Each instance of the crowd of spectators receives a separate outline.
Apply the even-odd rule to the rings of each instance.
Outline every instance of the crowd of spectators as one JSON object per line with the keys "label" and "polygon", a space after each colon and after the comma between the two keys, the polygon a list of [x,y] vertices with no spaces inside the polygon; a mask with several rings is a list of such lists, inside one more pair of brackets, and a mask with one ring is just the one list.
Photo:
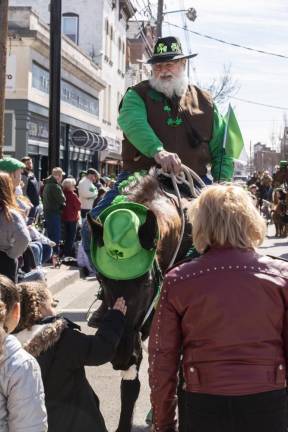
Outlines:
{"label": "crowd of spectators", "polygon": [[[8,277],[14,282],[45,279],[44,263],[55,263],[55,258],[77,258],[77,254],[80,237],[80,227],[88,212],[105,194],[109,188],[111,179],[107,177],[101,177],[95,168],[90,168],[85,172],[81,172],[78,181],[71,176],[65,177],[64,171],[59,167],[53,168],[51,175],[41,182],[37,180],[33,170],[32,159],[28,155],[20,161],[10,157],[0,159],[0,272]],[[89,265],[89,260],[85,257],[88,273],[93,271]]]}

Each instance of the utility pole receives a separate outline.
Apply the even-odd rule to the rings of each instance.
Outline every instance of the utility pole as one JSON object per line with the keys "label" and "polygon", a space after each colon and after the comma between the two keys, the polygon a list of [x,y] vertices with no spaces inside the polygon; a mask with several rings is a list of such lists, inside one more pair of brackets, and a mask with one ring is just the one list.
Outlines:
{"label": "utility pole", "polygon": [[60,156],[60,112],[61,90],[61,26],[62,4],[62,0],[50,0],[50,68],[49,113],[49,136],[48,159],[48,169],[50,174],[54,167],[59,166]]}
{"label": "utility pole", "polygon": [[4,138],[4,120],[5,98],[6,73],[7,51],[8,24],[8,0],[0,0],[0,158],[4,157],[3,156]]}
{"label": "utility pole", "polygon": [[157,16],[157,20],[156,33],[157,38],[162,37],[162,30],[163,14],[164,0],[158,0]]}

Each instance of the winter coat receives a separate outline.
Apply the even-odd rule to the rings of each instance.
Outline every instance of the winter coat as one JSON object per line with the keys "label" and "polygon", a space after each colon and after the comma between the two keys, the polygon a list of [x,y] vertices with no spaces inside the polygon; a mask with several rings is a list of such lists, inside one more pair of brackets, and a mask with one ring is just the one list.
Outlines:
{"label": "winter coat", "polygon": [[166,276],[150,333],[149,352],[151,398],[154,411],[156,430],[163,431],[175,431],[175,413],[177,378],[181,350],[183,354],[182,361],[186,392],[220,395],[237,396],[266,392],[285,388],[288,365],[288,262],[261,255],[250,249],[222,248],[212,248],[202,256],[172,269]]}
{"label": "winter coat", "polygon": [[101,365],[112,360],[123,332],[124,322],[123,314],[115,310],[111,310],[107,314],[103,323],[95,335],[86,335],[78,331],[79,326],[65,319],[57,317],[48,317],[32,327],[31,331],[25,330],[16,335],[25,349],[37,358],[41,368],[45,392],[49,431],[54,432],[107,432],[104,420],[99,408],[99,400],[87,380],[84,367]]}
{"label": "winter coat", "polygon": [[33,205],[33,206],[37,206],[40,204],[39,193],[39,184],[33,172],[25,170],[24,170],[22,174],[21,178],[24,184],[23,190],[23,194],[27,196]]}
{"label": "winter coat", "polygon": [[50,175],[47,179],[44,180],[43,199],[43,204],[44,214],[58,213],[59,215],[65,204],[66,200],[61,186],[57,182],[54,176]]}
{"label": "winter coat", "polygon": [[12,218],[10,222],[6,221],[3,211],[0,210],[0,251],[4,252],[9,257],[13,259],[18,258],[26,249],[31,239],[28,229],[24,220],[20,213],[15,210],[10,210]]}
{"label": "winter coat", "polygon": [[64,221],[73,222],[77,222],[79,218],[79,212],[81,208],[81,203],[78,197],[75,192],[66,190],[65,189],[64,193],[66,200],[66,205],[62,212],[62,220]]}
{"label": "winter coat", "polygon": [[0,432],[42,432],[47,431],[47,419],[44,396],[44,392],[39,365],[35,359],[22,348],[18,340],[13,335],[8,335],[5,340],[4,345],[4,354],[0,361]]}
{"label": "winter coat", "polygon": [[98,196],[98,192],[97,188],[89,178],[85,176],[83,179],[81,179],[78,185],[78,192],[82,210],[91,210],[93,205],[94,199]]}

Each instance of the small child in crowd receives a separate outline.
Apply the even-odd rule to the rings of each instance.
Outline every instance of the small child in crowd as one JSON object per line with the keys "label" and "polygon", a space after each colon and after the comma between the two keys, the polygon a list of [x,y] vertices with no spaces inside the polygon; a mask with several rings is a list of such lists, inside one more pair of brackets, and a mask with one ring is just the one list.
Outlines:
{"label": "small child in crowd", "polygon": [[99,408],[99,400],[87,380],[84,366],[97,366],[111,361],[115,353],[124,329],[124,319],[127,309],[124,298],[118,298],[113,308],[109,310],[102,324],[95,335],[86,335],[80,332],[80,327],[68,320],[55,314],[52,295],[43,282],[31,282],[18,284],[21,306],[21,319],[16,330],[16,335],[23,347],[37,359],[40,365],[44,384],[49,431],[58,432],[90,432],[94,430],[98,432],[107,432],[104,420]]}
{"label": "small child in crowd", "polygon": [[20,311],[19,294],[15,285],[11,280],[0,274],[0,430],[4,432],[15,432],[19,431],[32,432],[42,432],[47,431],[47,417],[44,398],[44,392],[39,365],[35,359],[22,348],[18,340],[13,336],[9,334],[16,328],[20,318]]}

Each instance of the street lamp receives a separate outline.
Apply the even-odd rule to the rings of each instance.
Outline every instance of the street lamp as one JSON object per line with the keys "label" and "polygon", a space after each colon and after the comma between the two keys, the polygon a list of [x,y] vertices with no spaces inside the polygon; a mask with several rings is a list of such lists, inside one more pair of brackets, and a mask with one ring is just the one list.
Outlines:
{"label": "street lamp", "polygon": [[197,13],[195,9],[196,8],[190,7],[192,8],[178,10],[172,11],[163,12],[163,17],[168,14],[174,13],[185,12],[186,17],[191,21],[193,22],[195,21],[197,17]]}
{"label": "street lamp", "polygon": [[170,14],[174,13],[185,12],[186,16],[189,20],[194,22],[195,21],[197,17],[197,13],[195,9],[195,8],[192,7],[187,9],[183,9],[170,11],[163,12],[163,0],[158,0],[157,24],[156,31],[157,37],[161,37],[162,35],[162,24],[164,16]]}

